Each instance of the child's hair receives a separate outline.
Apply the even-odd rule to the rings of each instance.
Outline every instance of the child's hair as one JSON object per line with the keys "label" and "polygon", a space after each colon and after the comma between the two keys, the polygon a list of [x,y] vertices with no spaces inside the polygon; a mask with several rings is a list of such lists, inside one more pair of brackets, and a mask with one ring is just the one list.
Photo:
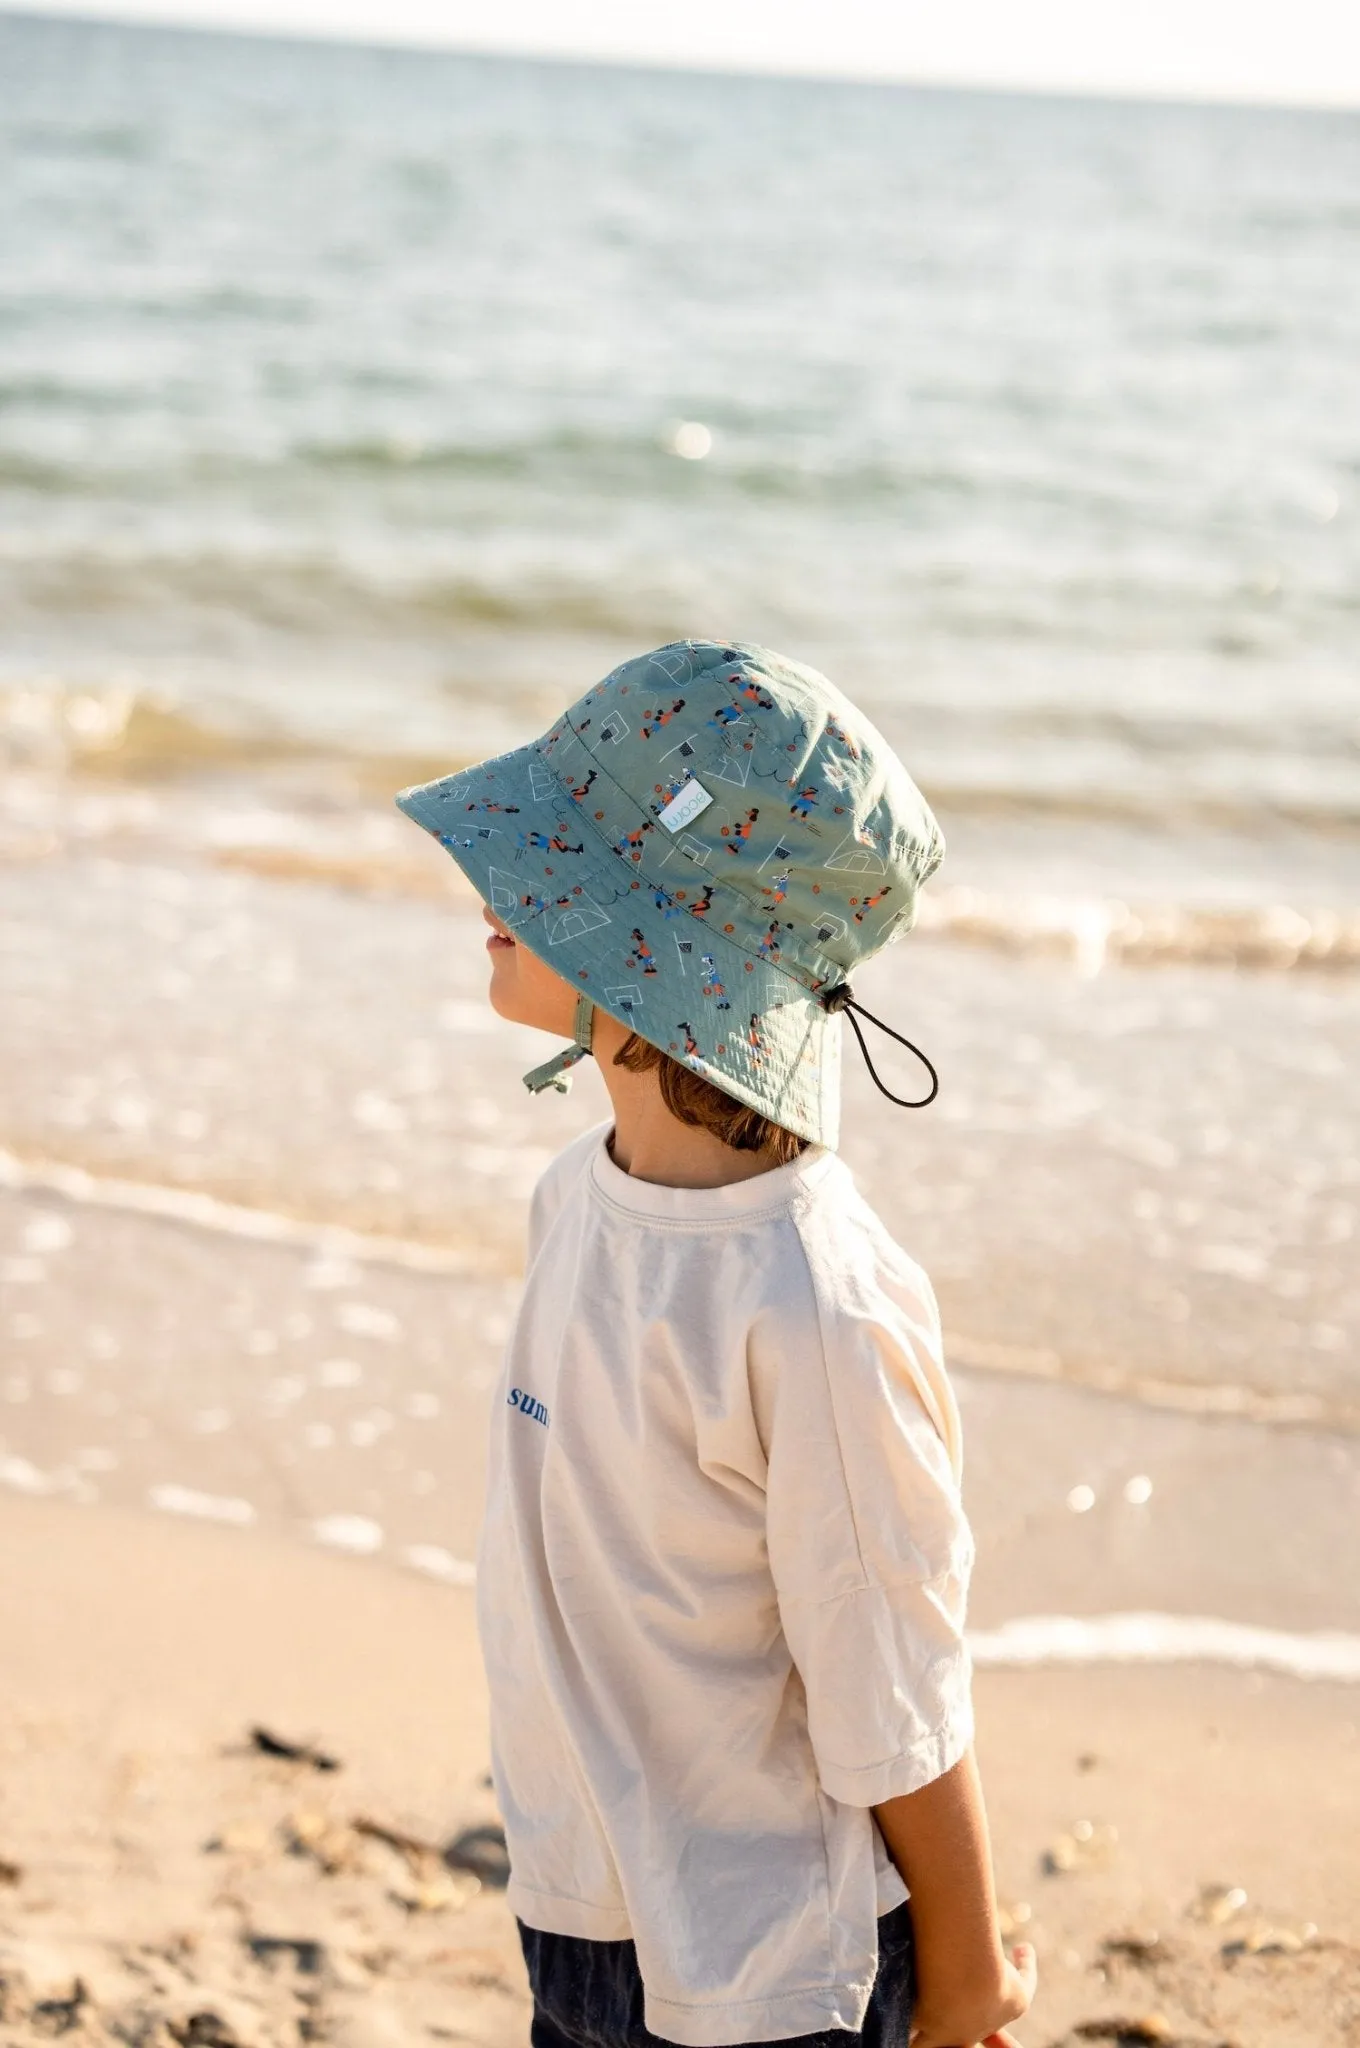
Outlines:
{"label": "child's hair", "polygon": [[736,1150],[768,1154],[777,1165],[786,1165],[801,1154],[806,1140],[730,1096],[634,1031],[614,1056],[613,1063],[632,1073],[658,1072],[662,1099],[670,1113],[685,1124],[705,1130]]}

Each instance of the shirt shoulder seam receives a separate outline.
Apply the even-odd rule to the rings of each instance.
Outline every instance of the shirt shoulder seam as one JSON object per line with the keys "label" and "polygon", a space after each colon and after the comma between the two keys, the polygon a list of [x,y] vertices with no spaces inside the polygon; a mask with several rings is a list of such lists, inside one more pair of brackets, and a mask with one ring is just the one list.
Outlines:
{"label": "shirt shoulder seam", "polygon": [[815,1264],[809,1252],[805,1232],[806,1213],[812,1206],[813,1190],[799,1190],[805,1199],[794,1205],[792,1219],[816,1308],[818,1345],[832,1418],[837,1461],[856,1548],[856,1559],[861,1582],[858,1587],[842,1589],[847,1593],[871,1589],[872,1583],[866,1565],[857,1509],[845,1465],[833,1374],[831,1370],[823,1296]]}

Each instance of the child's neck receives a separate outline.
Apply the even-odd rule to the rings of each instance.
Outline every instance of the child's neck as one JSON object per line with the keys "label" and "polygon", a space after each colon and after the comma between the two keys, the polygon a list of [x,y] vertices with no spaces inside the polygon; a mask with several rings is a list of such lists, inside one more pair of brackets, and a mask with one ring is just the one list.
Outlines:
{"label": "child's neck", "polygon": [[613,1064],[612,1055],[626,1036],[614,1019],[596,1011],[596,1061],[611,1098],[615,1124],[609,1147],[615,1164],[633,1178],[663,1186],[698,1189],[715,1188],[740,1182],[770,1170],[777,1163],[766,1155],[735,1150],[708,1131],[682,1123],[665,1108],[656,1070],[636,1074]]}

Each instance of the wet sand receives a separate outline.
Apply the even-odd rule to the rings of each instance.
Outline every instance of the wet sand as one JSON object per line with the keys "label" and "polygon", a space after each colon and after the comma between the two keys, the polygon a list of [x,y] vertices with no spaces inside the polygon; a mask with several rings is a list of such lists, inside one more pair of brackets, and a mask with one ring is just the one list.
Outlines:
{"label": "wet sand", "polygon": [[[117,1205],[132,1187],[75,1179],[76,1199],[40,1185],[0,1193],[0,1241],[30,1278],[6,1291],[11,1331],[0,1390],[0,1479],[13,1490],[93,1508],[110,1503],[290,1535],[396,1562],[457,1584],[470,1577],[481,1504],[487,1404],[516,1283],[468,1276],[454,1252],[424,1272],[397,1263],[418,1248],[363,1239],[360,1259],[311,1225],[285,1244],[243,1240],[238,1215],[208,1210],[205,1221],[137,1214]],[[1021,1616],[1143,1611],[1209,1617],[1284,1631],[1346,1630],[1360,1676],[1360,1583],[1334,1568],[1353,1532],[1360,1444],[1344,1432],[1193,1413],[1030,1376],[955,1366],[966,1431],[966,1498],[981,1550],[972,1617],[986,1631]]]}

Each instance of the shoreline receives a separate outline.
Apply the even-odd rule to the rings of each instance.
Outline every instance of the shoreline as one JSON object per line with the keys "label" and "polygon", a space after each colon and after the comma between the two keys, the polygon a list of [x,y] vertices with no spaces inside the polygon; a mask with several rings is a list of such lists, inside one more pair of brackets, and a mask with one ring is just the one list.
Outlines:
{"label": "shoreline", "polygon": [[[474,1260],[466,1250],[428,1238],[407,1238],[355,1229],[326,1217],[284,1212],[224,1200],[198,1187],[104,1175],[67,1159],[21,1155],[0,1146],[0,1192],[128,1213],[252,1243],[274,1245],[382,1269],[386,1267],[454,1278],[470,1278]],[[968,1371],[1081,1388],[1156,1409],[1207,1419],[1229,1417],[1284,1428],[1296,1426],[1360,1435],[1360,1403],[1329,1401],[1316,1394],[1271,1393],[1232,1383],[1190,1384],[1154,1378],[1126,1378],[1104,1367],[1077,1367],[1048,1350],[977,1340],[955,1330],[949,1340],[951,1363]]]}
{"label": "shoreline", "polygon": [[[1351,1351],[1360,1313],[1346,1250],[1357,1234],[1354,1172],[1344,1138],[1356,1080],[1350,1056],[1360,976],[1110,966],[1090,976],[1055,958],[1014,958],[925,933],[873,963],[875,1011],[904,1019],[945,1064],[946,1089],[931,1116],[885,1123],[856,1060],[847,1061],[845,1157],[890,1229],[931,1275],[959,1361],[1151,1392],[1167,1404],[1348,1424],[1358,1411]],[[0,1146],[56,1183],[71,1169],[124,1185],[130,1203],[239,1211],[242,1229],[285,1236],[290,1220],[354,1235],[359,1258],[375,1237],[412,1265],[430,1248],[477,1275],[515,1276],[522,1260],[522,1205],[543,1164],[603,1110],[603,1090],[587,1072],[567,1103],[528,1104],[519,1077],[542,1053],[539,1035],[497,1024],[485,1005],[483,959],[470,903],[459,895],[366,897],[312,882],[222,870],[179,849],[172,864],[72,847],[0,871],[15,960],[14,993],[0,1014],[0,1062],[14,1076]],[[451,865],[432,847],[433,874]]]}
{"label": "shoreline", "polygon": [[[1321,1626],[1303,1630],[1267,1627],[1198,1612],[1105,1609],[1088,1612],[1020,1612],[966,1633],[974,1670],[1029,1672],[1048,1669],[1219,1667],[1243,1673],[1266,1673],[1304,1683],[1360,1687],[1360,1632]],[[412,1545],[395,1552],[384,1549],[379,1528],[362,1517],[337,1514],[289,1529],[276,1524],[257,1529],[243,1502],[172,1485],[153,1488],[142,1503],[124,1500],[101,1506],[60,1483],[51,1484],[24,1461],[0,1456],[0,1487],[10,1499],[44,1500],[99,1517],[107,1513],[232,1530],[275,1553],[299,1552],[372,1563],[383,1570],[469,1591],[476,1583],[475,1565],[433,1544]]]}
{"label": "shoreline", "polygon": [[[239,1215],[189,1204],[169,1211],[69,1203],[51,1186],[0,1188],[0,1267],[9,1281],[11,1339],[0,1381],[0,1490],[89,1507],[158,1509],[166,1521],[219,1523],[402,1564],[451,1584],[469,1582],[480,1521],[487,1415],[519,1281],[444,1258],[402,1262],[356,1256],[355,1238],[296,1228],[241,1231]],[[1165,1406],[1052,1377],[958,1364],[946,1306],[946,1350],[965,1428],[964,1497],[979,1550],[971,1618],[994,1658],[1032,1655],[1038,1621],[1044,1654],[1097,1657],[1131,1645],[1129,1616],[1150,1616],[1139,1633],[1185,1656],[1198,1639],[1218,1655],[1343,1674],[1355,1670],[1360,1634],[1360,1586],[1334,1571],[1353,1529],[1360,1436],[1295,1420],[1267,1422],[1178,1402]]]}

